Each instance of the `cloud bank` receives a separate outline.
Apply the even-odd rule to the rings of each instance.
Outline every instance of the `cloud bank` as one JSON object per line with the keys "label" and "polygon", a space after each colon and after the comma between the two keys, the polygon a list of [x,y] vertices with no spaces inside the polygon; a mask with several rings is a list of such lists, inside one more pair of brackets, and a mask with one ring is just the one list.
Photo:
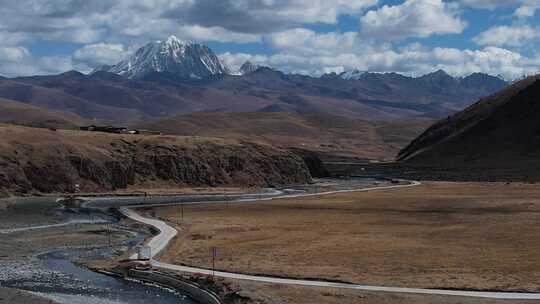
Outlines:
{"label": "cloud bank", "polygon": [[[323,73],[353,69],[380,71],[393,71],[417,75],[442,68],[456,75],[477,72],[499,74],[512,78],[539,71],[540,66],[540,50],[536,47],[539,37],[538,25],[535,21],[540,0],[404,0],[390,4],[380,0],[154,0],[103,0],[97,1],[75,0],[50,1],[38,0],[0,0],[0,41],[0,75],[11,76],[57,73],[72,69],[87,72],[99,65],[116,63],[148,41],[162,39],[173,34],[183,39],[211,43],[219,46],[220,57],[235,69],[247,59],[289,72],[317,75]],[[456,45],[436,45],[437,37],[463,37],[475,29],[475,20],[466,17],[465,12],[483,11],[499,15],[491,21],[490,25]],[[344,31],[340,21],[343,16],[356,21],[356,28],[347,27]],[[44,46],[57,45],[58,52],[44,51]],[[498,13],[501,7],[508,10],[505,16]]]}

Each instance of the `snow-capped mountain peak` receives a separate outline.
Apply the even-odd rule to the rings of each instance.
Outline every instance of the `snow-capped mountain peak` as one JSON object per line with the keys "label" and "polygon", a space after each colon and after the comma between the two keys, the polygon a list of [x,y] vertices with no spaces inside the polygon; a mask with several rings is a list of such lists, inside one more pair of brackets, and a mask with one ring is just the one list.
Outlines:
{"label": "snow-capped mountain peak", "polygon": [[139,49],[129,58],[107,69],[108,72],[116,73],[131,79],[140,79],[152,73],[158,72],[171,74],[178,78],[202,79],[213,75],[228,74],[229,70],[220,60],[211,49],[205,45],[196,43],[191,41],[183,41],[174,36],[170,36],[164,41],[157,41],[149,43]]}
{"label": "snow-capped mountain peak", "polygon": [[194,44],[194,42],[188,40],[186,41],[179,39],[174,35],[170,35],[165,42],[165,45],[170,46],[185,45]]}
{"label": "snow-capped mountain peak", "polygon": [[261,67],[261,66],[253,64],[253,63],[248,60],[240,67],[239,74],[242,75],[246,75],[254,72]]}
{"label": "snow-capped mountain peak", "polygon": [[366,71],[362,71],[358,70],[355,69],[355,70],[346,71],[339,74],[339,77],[346,80],[357,80],[361,78],[362,76],[363,75],[367,73]]}

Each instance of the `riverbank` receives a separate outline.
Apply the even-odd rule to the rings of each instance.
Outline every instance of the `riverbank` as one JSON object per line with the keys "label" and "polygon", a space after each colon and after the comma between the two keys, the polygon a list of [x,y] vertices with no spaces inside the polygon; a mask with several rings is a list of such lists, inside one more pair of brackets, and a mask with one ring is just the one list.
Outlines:
{"label": "riverbank", "polygon": [[[104,303],[109,303],[111,297],[129,299],[129,303],[144,303],[145,298],[155,292],[161,293],[157,296],[163,301],[168,297],[168,291],[159,289],[151,292],[152,286],[130,288],[137,283],[127,283],[120,279],[108,278],[94,273],[78,265],[100,268],[115,267],[119,260],[127,258],[125,253],[141,242],[153,232],[147,227],[126,219],[118,218],[116,214],[107,210],[126,204],[150,203],[193,202],[204,200],[242,199],[248,197],[267,197],[293,192],[293,190],[257,189],[248,194],[237,188],[222,188],[212,189],[201,188],[170,195],[165,194],[144,196],[120,195],[108,197],[98,196],[87,197],[87,201],[93,208],[84,208],[84,204],[71,204],[63,205],[55,196],[14,198],[4,199],[0,214],[0,285],[35,291],[61,303],[91,303],[88,299],[99,298]],[[120,286],[112,293],[108,291],[110,285]],[[170,303],[178,303],[178,295],[174,295]],[[181,303],[189,303],[185,297],[180,297]],[[138,291],[145,293],[136,297]]]}
{"label": "riverbank", "polygon": [[[12,198],[4,210],[0,211],[0,268],[0,286],[10,290],[0,292],[0,303],[19,304],[36,303],[83,304],[114,304],[121,300],[127,303],[143,304],[156,298],[167,304],[179,303],[194,304],[190,300],[180,294],[158,287],[131,282],[118,278],[111,278],[91,271],[82,266],[104,261],[113,265],[121,258],[126,251],[144,240],[151,232],[145,227],[127,220],[117,218],[113,213],[99,211],[68,209],[56,202],[55,198]],[[28,296],[28,291],[32,291],[32,296]]]}
{"label": "riverbank", "polygon": [[5,288],[0,287],[0,304],[15,304],[19,303],[30,304],[57,304],[57,302],[52,301],[52,300],[37,296],[27,292],[15,289]]}

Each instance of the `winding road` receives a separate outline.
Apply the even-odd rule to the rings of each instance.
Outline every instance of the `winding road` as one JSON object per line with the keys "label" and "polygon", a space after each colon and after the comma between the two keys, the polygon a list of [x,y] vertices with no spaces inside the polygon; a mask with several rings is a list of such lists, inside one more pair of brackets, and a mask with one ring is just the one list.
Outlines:
{"label": "winding road", "polygon": [[[339,283],[320,280],[308,280],[283,278],[260,275],[249,275],[238,273],[214,271],[208,269],[183,266],[165,263],[153,259],[155,256],[165,249],[168,244],[177,234],[177,230],[161,220],[147,218],[140,215],[130,207],[122,207],[118,209],[122,214],[131,219],[151,226],[161,231],[149,240],[146,244],[152,248],[152,265],[158,268],[183,272],[210,275],[218,277],[259,282],[281,284],[349,289],[355,290],[372,291],[394,293],[401,293],[467,297],[512,300],[540,300],[540,293],[496,292],[489,292],[462,290],[454,290],[432,289],[413,288],[378,286],[362,285],[349,283]],[[374,187],[358,189],[342,190],[330,191],[317,193],[285,195],[277,197],[242,200],[242,202],[266,201],[276,199],[295,197],[316,196],[350,192],[359,192],[400,188],[411,187],[420,185],[422,183],[416,181],[412,181],[404,185],[397,185]],[[131,258],[135,259],[137,255],[132,255]]]}

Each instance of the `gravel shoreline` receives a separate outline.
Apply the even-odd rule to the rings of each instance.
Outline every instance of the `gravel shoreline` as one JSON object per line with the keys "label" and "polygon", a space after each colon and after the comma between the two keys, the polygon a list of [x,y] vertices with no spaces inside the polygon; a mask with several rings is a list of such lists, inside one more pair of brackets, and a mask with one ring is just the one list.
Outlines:
{"label": "gravel shoreline", "polygon": [[9,288],[0,287],[0,304],[57,304],[57,302],[35,295],[30,292]]}

